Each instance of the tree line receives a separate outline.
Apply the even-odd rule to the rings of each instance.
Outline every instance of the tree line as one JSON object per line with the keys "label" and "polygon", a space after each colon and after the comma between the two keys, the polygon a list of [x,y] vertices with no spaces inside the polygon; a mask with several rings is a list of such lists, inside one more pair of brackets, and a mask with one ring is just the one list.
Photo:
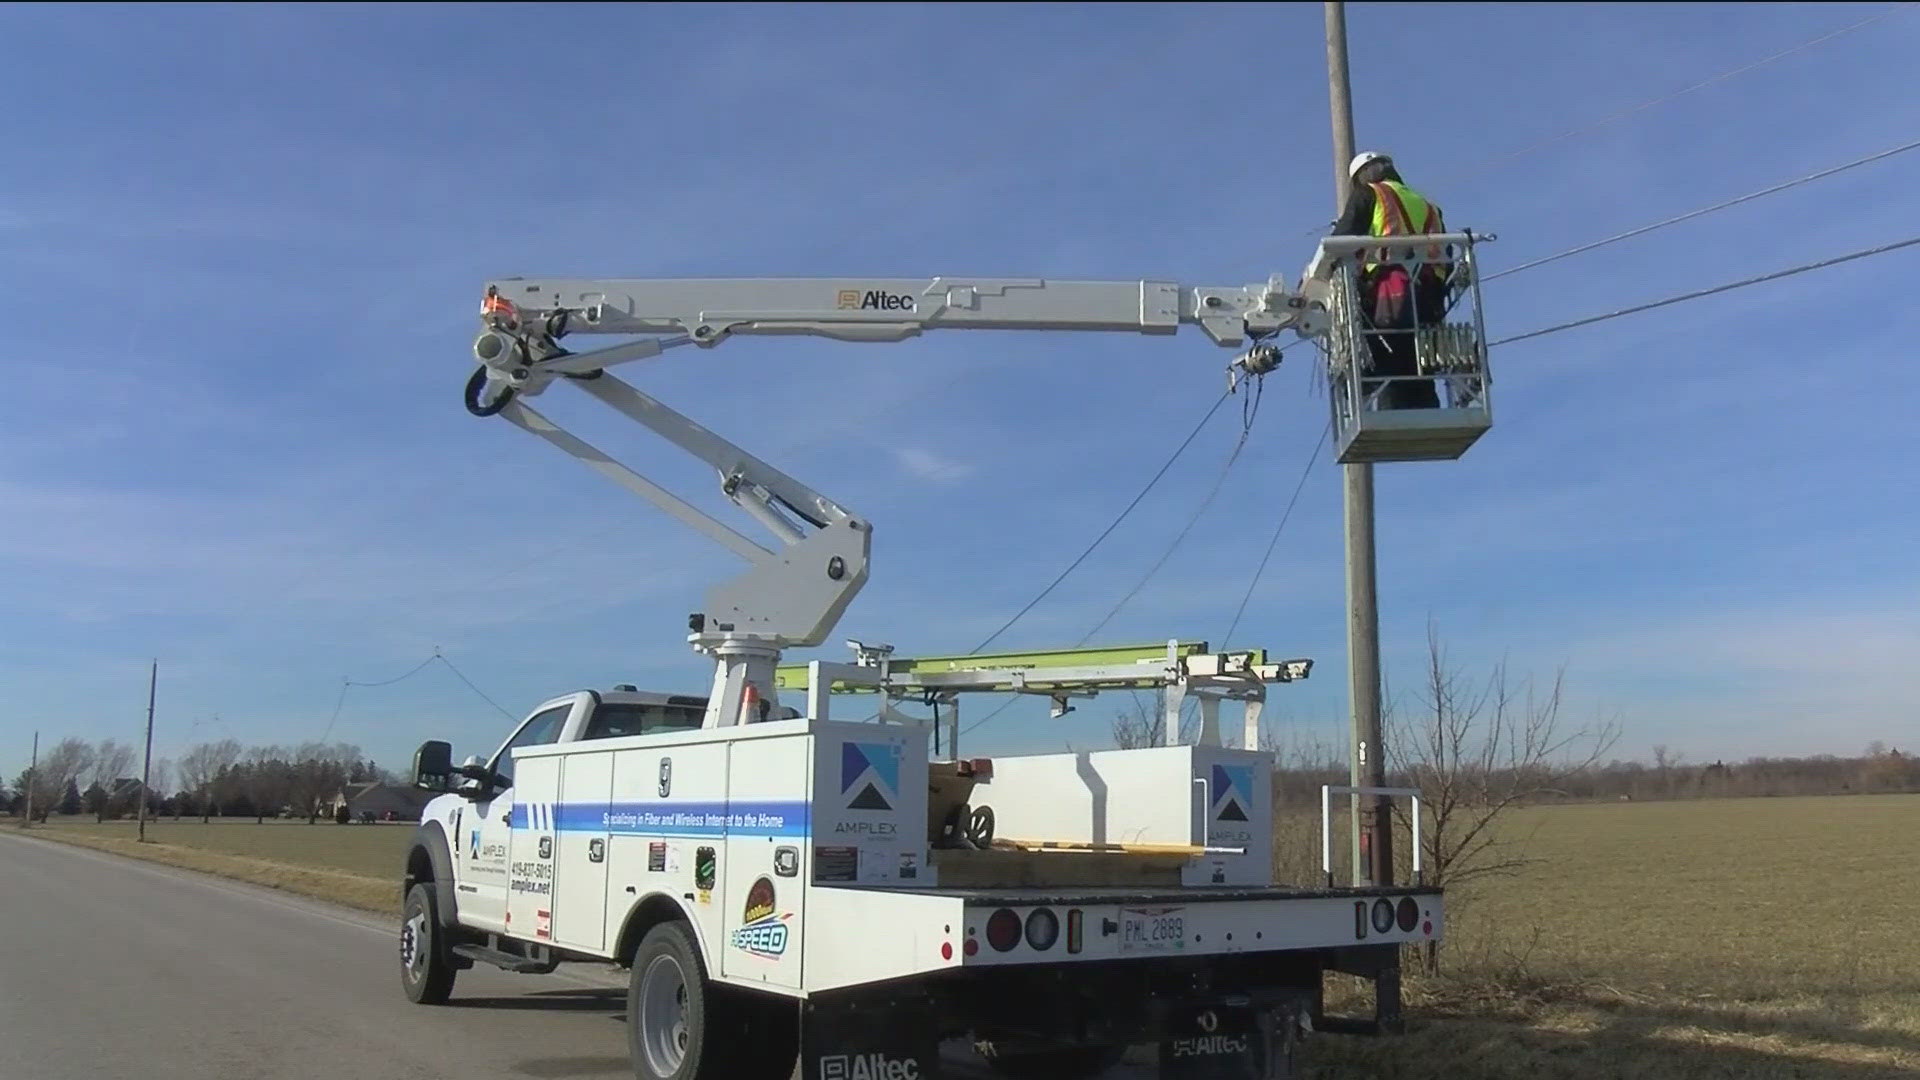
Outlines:
{"label": "tree line", "polygon": [[[149,816],[249,817],[292,816],[315,821],[347,784],[393,781],[393,777],[351,743],[308,743],[288,748],[274,745],[247,747],[232,739],[197,744],[175,760],[155,759],[145,793]],[[49,815],[93,814],[97,822],[136,815],[142,795],[133,747],[111,739],[95,743],[69,737],[55,744],[9,785],[0,784],[0,804],[22,817],[30,801],[34,820],[45,821]]]}

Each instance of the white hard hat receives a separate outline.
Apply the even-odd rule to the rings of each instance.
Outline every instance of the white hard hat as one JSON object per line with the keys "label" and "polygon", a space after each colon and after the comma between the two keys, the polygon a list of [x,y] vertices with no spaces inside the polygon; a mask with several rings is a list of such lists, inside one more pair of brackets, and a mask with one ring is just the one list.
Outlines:
{"label": "white hard hat", "polygon": [[1386,153],[1375,151],[1366,151],[1355,155],[1349,166],[1349,175],[1350,179],[1356,178],[1361,169],[1372,162],[1381,161],[1391,162],[1391,158]]}

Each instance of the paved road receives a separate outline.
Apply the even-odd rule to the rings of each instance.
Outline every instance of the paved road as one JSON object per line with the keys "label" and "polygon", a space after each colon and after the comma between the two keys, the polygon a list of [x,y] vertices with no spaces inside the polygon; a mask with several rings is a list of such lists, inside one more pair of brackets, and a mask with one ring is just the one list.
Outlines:
{"label": "paved road", "polygon": [[[398,987],[397,933],[385,920],[336,906],[47,841],[0,835],[0,1078],[7,1080],[95,1080],[108,1075],[152,1080],[493,1080],[628,1080],[623,979],[613,970],[580,966],[543,976],[518,976],[479,967],[460,974],[451,1006],[411,1006]],[[952,1077],[988,1075],[956,1060]]]}

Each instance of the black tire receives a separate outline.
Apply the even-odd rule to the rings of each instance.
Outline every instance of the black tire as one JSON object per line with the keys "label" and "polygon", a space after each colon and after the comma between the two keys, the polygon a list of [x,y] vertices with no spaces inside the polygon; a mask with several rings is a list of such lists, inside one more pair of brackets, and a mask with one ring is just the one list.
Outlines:
{"label": "black tire", "polygon": [[[728,1040],[728,1026],[720,1016],[712,986],[708,982],[698,946],[685,922],[662,922],[648,931],[633,957],[626,1008],[630,1057],[636,1080],[733,1080],[723,1046]],[[663,1010],[677,1019],[661,1023]],[[673,980],[678,978],[678,990],[674,993]]]}
{"label": "black tire", "polygon": [[1090,1080],[1104,1075],[1120,1063],[1126,1051],[1126,1046],[1072,1046],[1001,1053],[988,1039],[975,1042],[975,1048],[996,1073],[1018,1080]]}
{"label": "black tire", "polygon": [[401,975],[403,988],[409,1000],[417,1004],[436,1005],[447,1003],[456,975],[438,919],[436,898],[431,882],[421,882],[412,886],[405,898],[401,929]]}

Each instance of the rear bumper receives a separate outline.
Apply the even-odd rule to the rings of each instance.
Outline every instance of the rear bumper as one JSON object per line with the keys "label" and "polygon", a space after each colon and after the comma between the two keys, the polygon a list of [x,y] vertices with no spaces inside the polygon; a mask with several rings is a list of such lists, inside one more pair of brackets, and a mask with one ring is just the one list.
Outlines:
{"label": "rear bumper", "polygon": [[[966,899],[963,940],[956,946],[961,967],[976,967],[1281,952],[1439,940],[1444,931],[1444,906],[1439,890],[1366,890],[1309,894],[1246,890],[1244,896],[1212,895],[1197,890],[1126,897],[1091,895],[1040,897],[997,894]],[[1018,919],[1021,931],[1016,940],[1004,930]],[[1060,924],[1057,936],[1047,934],[1051,921]],[[996,916],[1002,927],[994,934]]]}
{"label": "rear bumper", "polygon": [[1225,889],[1153,890],[895,890],[817,886],[809,891],[803,929],[806,951],[804,995],[916,977],[994,969],[1321,951],[1437,940],[1445,933],[1442,893],[1430,888],[1347,890]]}

